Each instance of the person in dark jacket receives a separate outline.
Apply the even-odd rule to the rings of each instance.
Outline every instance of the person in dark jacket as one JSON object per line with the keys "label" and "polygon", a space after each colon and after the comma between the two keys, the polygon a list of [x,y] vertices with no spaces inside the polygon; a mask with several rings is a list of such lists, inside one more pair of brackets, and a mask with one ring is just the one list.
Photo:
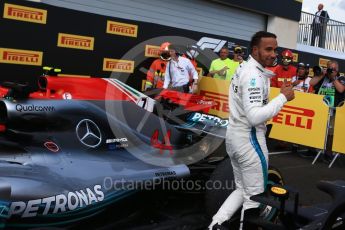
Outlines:
{"label": "person in dark jacket", "polygon": [[323,4],[319,4],[318,6],[318,10],[315,14],[311,27],[312,31],[311,44],[313,46],[315,46],[315,41],[316,37],[319,37],[318,42],[318,47],[320,47],[324,48],[325,44],[326,28],[329,18],[327,11],[323,10],[324,5]]}

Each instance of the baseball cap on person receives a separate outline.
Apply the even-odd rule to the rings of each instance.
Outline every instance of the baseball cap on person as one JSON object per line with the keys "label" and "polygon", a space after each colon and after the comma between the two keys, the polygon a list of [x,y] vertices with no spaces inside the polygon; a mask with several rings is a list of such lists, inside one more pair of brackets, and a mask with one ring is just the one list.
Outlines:
{"label": "baseball cap on person", "polygon": [[299,63],[298,64],[298,68],[305,68],[303,69],[309,68],[309,64],[306,64],[302,62],[301,62]]}
{"label": "baseball cap on person", "polygon": [[237,53],[242,53],[243,51],[241,47],[239,46],[238,46],[234,48],[234,52]]}

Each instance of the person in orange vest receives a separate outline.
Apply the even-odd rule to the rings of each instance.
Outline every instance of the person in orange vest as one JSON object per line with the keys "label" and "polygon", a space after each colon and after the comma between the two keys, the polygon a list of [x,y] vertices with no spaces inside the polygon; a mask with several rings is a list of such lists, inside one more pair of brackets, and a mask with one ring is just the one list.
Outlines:
{"label": "person in orange vest", "polygon": [[159,50],[160,56],[161,57],[154,60],[149,69],[147,72],[145,87],[145,91],[152,89],[159,88],[163,88],[165,72],[166,70],[166,66],[168,62],[171,58],[170,57],[169,50],[168,48],[170,44],[169,42],[166,42],[162,43]]}
{"label": "person in orange vest", "polygon": [[297,69],[296,67],[292,65],[293,57],[293,53],[289,50],[287,49],[282,52],[282,65],[278,65],[276,69],[274,70],[275,76],[271,78],[271,87],[276,87],[280,88],[283,84],[285,80],[289,83],[291,84],[292,82],[292,77],[296,76]]}

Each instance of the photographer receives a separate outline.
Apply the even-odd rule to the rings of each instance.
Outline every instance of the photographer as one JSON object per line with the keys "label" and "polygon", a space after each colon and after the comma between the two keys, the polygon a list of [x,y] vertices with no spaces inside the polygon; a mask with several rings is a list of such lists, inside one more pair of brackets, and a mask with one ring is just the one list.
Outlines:
{"label": "photographer", "polygon": [[310,93],[314,92],[313,88],[310,84],[310,82],[312,78],[308,76],[309,74],[309,64],[299,63],[297,69],[297,75],[292,78],[292,80],[293,90]]}
{"label": "photographer", "polygon": [[333,107],[337,105],[344,100],[345,82],[345,77],[339,75],[339,66],[337,61],[329,61],[327,64],[327,69],[323,70],[317,66],[313,68],[314,73],[314,77],[311,79],[310,84],[312,86],[316,89],[316,93],[322,95],[326,95],[330,97],[330,102],[329,106]]}
{"label": "photographer", "polygon": [[[314,91],[318,94],[326,96],[330,107],[336,106],[344,100],[345,82],[345,76],[339,76],[339,66],[337,61],[329,61],[327,64],[327,69],[323,69],[318,66],[313,67],[314,75],[310,83],[316,90]],[[332,109],[330,112],[331,117],[330,118],[330,124],[328,134],[326,147],[326,151],[322,159],[328,163],[333,159],[332,148],[332,144],[334,127],[335,109]]]}

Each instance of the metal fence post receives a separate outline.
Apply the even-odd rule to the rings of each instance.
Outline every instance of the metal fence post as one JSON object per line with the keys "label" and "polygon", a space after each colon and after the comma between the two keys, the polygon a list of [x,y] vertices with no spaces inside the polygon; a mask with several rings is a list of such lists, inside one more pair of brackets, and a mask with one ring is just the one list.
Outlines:
{"label": "metal fence post", "polygon": [[312,163],[312,164],[316,164],[315,163],[319,157],[322,153],[325,153],[327,147],[327,143],[328,137],[330,127],[331,111],[334,109],[331,107],[329,107],[328,113],[327,126],[324,141],[325,139],[324,144],[324,146],[322,150],[320,150],[314,159]]}

